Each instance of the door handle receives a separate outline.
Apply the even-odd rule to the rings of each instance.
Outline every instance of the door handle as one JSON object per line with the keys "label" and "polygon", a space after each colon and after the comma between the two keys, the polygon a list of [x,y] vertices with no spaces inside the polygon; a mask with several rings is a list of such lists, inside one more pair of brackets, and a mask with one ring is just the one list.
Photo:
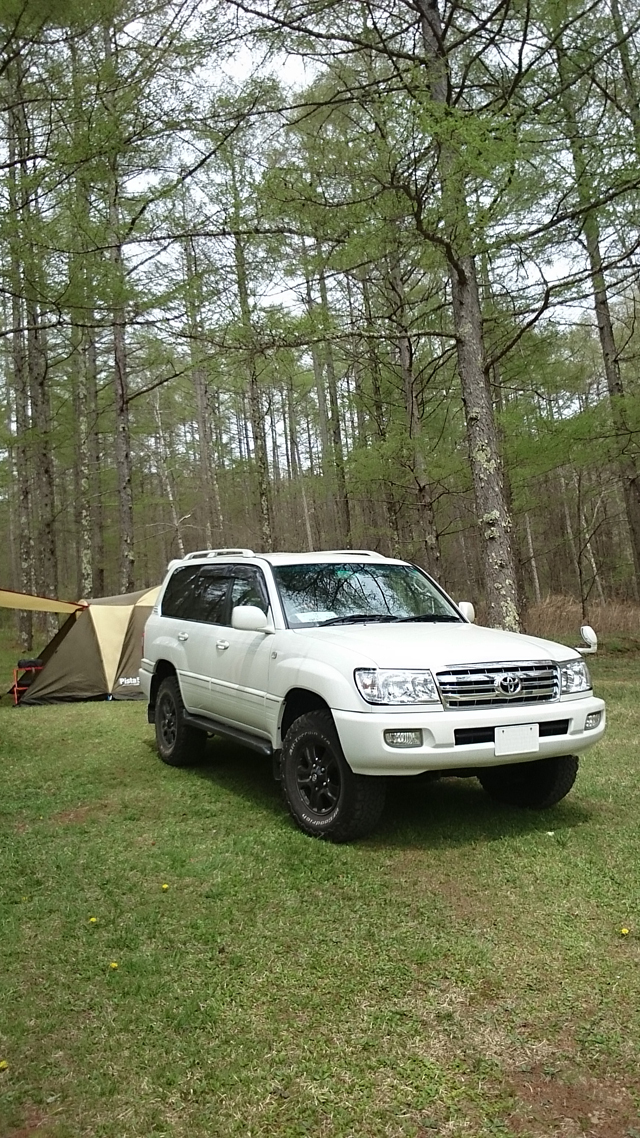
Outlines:
{"label": "door handle", "polygon": [[181,641],[185,641],[189,639],[189,634],[186,632],[181,632],[177,634],[177,639]]}
{"label": "door handle", "polygon": [[224,640],[217,640],[216,645],[217,649],[222,650],[226,650],[229,646],[229,642]]}

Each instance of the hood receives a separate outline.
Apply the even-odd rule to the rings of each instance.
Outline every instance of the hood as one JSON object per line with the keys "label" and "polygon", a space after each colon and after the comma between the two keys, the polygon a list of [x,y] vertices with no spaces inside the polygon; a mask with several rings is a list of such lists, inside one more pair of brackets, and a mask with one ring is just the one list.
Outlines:
{"label": "hood", "polygon": [[336,625],[326,628],[318,627],[296,630],[296,634],[322,642],[326,648],[341,650],[364,657],[363,666],[372,664],[381,668],[426,668],[437,670],[457,665],[539,661],[563,661],[580,657],[578,651],[544,639],[468,624],[372,624],[366,625]]}

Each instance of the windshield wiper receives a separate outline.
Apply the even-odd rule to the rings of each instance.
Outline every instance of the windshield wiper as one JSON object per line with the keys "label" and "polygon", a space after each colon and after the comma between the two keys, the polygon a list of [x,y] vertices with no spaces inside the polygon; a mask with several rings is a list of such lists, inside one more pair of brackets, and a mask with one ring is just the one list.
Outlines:
{"label": "windshield wiper", "polygon": [[461,623],[460,618],[454,615],[436,614],[422,614],[422,615],[403,617],[405,618],[396,618],[398,622],[402,623],[407,622],[435,622],[439,623],[444,622],[452,622]]}
{"label": "windshield wiper", "polygon": [[398,618],[392,615],[382,614],[352,614],[350,615],[340,616],[328,619],[322,622],[318,627],[325,627],[329,625],[353,623],[386,622],[396,622]]}

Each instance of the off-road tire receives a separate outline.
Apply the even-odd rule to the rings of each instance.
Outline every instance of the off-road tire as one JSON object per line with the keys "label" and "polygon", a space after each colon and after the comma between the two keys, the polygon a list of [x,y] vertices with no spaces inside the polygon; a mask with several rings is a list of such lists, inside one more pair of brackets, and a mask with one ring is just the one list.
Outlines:
{"label": "off-road tire", "polygon": [[161,681],[156,697],[155,706],[155,729],[157,750],[162,761],[171,766],[180,767],[191,765],[199,760],[203,755],[207,738],[207,733],[184,723],[184,706],[177,678],[170,675]]}
{"label": "off-road tire", "polygon": [[354,774],[345,759],[330,712],[314,711],[301,716],[290,726],[283,743],[281,765],[283,795],[292,817],[299,828],[306,834],[338,843],[352,841],[370,832],[378,822],[385,805],[386,779]]}
{"label": "off-road tire", "polygon": [[484,790],[495,800],[504,804],[539,810],[547,809],[562,800],[572,788],[577,775],[579,763],[577,756],[561,756],[542,759],[530,762],[517,763],[483,769],[477,776]]}

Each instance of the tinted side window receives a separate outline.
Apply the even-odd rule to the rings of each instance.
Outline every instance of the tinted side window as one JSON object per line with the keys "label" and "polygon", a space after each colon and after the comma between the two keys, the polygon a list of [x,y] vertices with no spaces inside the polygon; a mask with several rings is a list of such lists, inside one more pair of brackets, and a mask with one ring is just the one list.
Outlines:
{"label": "tinted side window", "polygon": [[196,599],[197,588],[196,584],[200,569],[199,565],[176,569],[169,581],[164,594],[161,607],[162,615],[182,619],[195,619]]}
{"label": "tinted side window", "polygon": [[184,620],[193,620],[207,623],[222,624],[228,623],[227,599],[231,576],[228,568],[190,566],[176,570],[168,583],[162,602],[162,615]]}
{"label": "tinted side window", "polygon": [[250,605],[258,607],[266,614],[268,609],[268,594],[262,571],[256,568],[247,566],[236,566],[233,571],[234,578],[231,597],[231,607]]}
{"label": "tinted side window", "polygon": [[231,576],[229,569],[203,567],[200,572],[196,587],[196,611],[193,619],[212,624],[229,624],[227,600]]}

